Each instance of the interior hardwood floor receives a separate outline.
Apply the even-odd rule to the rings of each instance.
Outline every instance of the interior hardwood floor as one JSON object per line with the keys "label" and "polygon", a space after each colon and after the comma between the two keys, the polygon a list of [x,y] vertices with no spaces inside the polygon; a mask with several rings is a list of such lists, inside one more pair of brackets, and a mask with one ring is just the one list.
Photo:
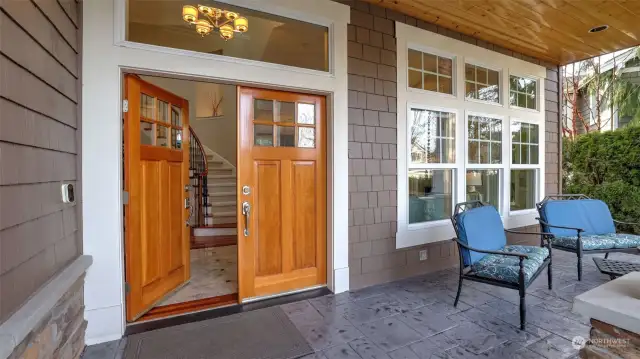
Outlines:
{"label": "interior hardwood floor", "polygon": [[154,308],[134,322],[141,322],[163,318],[210,309],[227,305],[238,304],[238,297],[237,293],[233,293],[220,296],[181,303],[173,304]]}

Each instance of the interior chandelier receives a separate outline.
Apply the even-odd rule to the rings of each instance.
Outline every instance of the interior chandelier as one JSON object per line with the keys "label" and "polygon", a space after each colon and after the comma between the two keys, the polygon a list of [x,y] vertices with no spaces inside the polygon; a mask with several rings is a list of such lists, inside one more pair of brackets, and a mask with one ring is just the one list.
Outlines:
{"label": "interior chandelier", "polygon": [[246,17],[241,17],[238,13],[230,11],[201,5],[196,6],[188,5],[183,6],[182,14],[184,21],[195,26],[196,32],[202,36],[208,35],[216,28],[220,35],[225,41],[233,38],[235,32],[243,33],[248,31],[248,21]]}

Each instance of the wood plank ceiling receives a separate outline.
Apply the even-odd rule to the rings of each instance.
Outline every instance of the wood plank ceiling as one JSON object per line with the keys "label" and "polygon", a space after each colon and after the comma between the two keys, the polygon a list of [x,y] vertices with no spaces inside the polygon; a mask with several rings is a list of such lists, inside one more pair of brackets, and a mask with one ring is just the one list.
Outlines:
{"label": "wood plank ceiling", "polygon": [[[626,48],[640,44],[640,0],[364,0],[449,29],[534,57],[556,64],[565,64]],[[601,25],[609,25],[608,30],[590,34],[589,29]]]}

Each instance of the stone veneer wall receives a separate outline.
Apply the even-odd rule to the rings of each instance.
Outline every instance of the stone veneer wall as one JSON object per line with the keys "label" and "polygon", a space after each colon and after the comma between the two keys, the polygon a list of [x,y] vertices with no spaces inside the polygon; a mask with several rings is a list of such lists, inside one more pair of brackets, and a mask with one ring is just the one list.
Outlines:
{"label": "stone veneer wall", "polygon": [[[395,250],[395,235],[397,228],[397,122],[396,117],[397,93],[395,21],[401,22],[547,67],[547,77],[544,82],[546,105],[546,194],[558,194],[560,186],[559,180],[558,93],[558,67],[429,23],[374,5],[357,0],[335,0],[351,6],[351,23],[348,28],[349,142],[349,189],[350,197],[349,220],[349,252],[350,288],[354,289],[420,274],[457,266],[458,258],[452,241],[444,241],[407,249]],[[508,237],[511,243],[538,243],[538,239],[533,236]],[[419,252],[422,248],[428,250],[428,260],[419,262]],[[538,227],[532,226],[524,230],[533,231]]]}
{"label": "stone veneer wall", "polygon": [[63,297],[58,301],[53,309],[26,337],[14,350],[8,359],[79,359],[84,349],[84,337],[87,323],[84,318],[84,304],[83,300],[84,274],[75,283]]}

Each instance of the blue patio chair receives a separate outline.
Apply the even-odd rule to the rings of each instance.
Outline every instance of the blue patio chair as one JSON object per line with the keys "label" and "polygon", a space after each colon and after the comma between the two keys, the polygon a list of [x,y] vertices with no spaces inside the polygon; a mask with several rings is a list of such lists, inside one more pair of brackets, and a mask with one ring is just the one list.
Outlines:
{"label": "blue patio chair", "polygon": [[576,253],[578,261],[577,266],[579,282],[582,278],[582,262],[583,254],[605,253],[605,259],[612,252],[638,253],[638,248],[640,244],[640,236],[631,234],[617,233],[615,224],[635,225],[639,224],[618,221],[613,219],[607,204],[600,200],[592,199],[582,194],[565,194],[545,197],[542,202],[536,204],[539,214],[539,221],[542,231],[552,233],[551,242],[553,248],[569,252]]}
{"label": "blue patio chair", "polygon": [[[454,305],[457,306],[461,291],[463,280],[468,280],[518,290],[520,297],[520,329],[525,330],[526,313],[525,296],[526,290],[545,268],[548,268],[548,288],[552,290],[551,246],[549,240],[552,235],[548,233],[531,233],[508,230],[504,229],[501,218],[495,207],[479,201],[458,203],[451,219],[457,236],[453,240],[457,243],[460,263],[459,283]],[[541,246],[507,245],[506,233],[540,236]]]}

